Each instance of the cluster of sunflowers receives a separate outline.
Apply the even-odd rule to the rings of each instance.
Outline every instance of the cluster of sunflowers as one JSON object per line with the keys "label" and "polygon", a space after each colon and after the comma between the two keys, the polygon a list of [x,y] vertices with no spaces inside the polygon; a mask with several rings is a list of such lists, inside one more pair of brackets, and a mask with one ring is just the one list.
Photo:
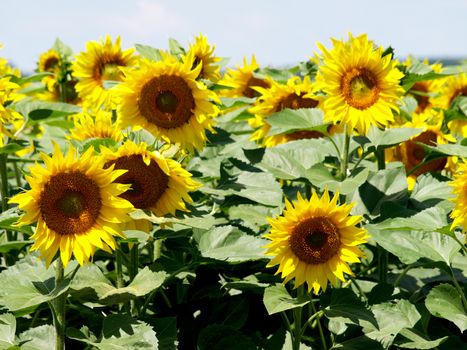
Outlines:
{"label": "cluster of sunflowers", "polygon": [[[467,136],[467,121],[463,96],[467,96],[467,74],[461,70],[408,58],[404,63],[394,59],[392,50],[378,46],[365,35],[349,36],[348,40],[333,40],[331,49],[318,44],[320,51],[306,62],[291,69],[260,68],[254,56],[239,67],[224,70],[225,60],[215,55],[214,48],[204,36],[198,36],[186,50],[172,39],[169,51],[138,44],[135,49],[122,49],[120,38],[88,42],[85,51],[73,56],[70,49],[58,40],[52,49],[40,55],[36,74],[24,78],[4,60],[0,60],[0,147],[2,182],[2,208],[4,212],[15,203],[23,213],[17,225],[35,225],[30,251],[38,250],[48,267],[59,254],[58,264],[66,268],[73,255],[80,265],[90,264],[97,249],[110,253],[119,249],[119,239],[125,239],[125,231],[136,230],[150,234],[165,225],[153,225],[161,217],[175,217],[180,212],[188,212],[194,196],[191,192],[198,190],[208,181],[194,178],[187,168],[198,170],[189,162],[211,144],[220,129],[216,128],[218,118],[233,115],[231,122],[261,148],[272,148],[299,140],[328,139],[335,145],[339,162],[333,169],[333,174],[342,184],[350,174],[349,162],[358,158],[358,164],[377,161],[380,170],[394,162],[402,162],[406,172],[409,190],[413,189],[420,175],[435,172],[454,178],[455,208],[451,211],[452,228],[467,227],[466,202],[467,165],[456,152],[439,153],[438,145],[455,144]],[[360,262],[365,254],[358,246],[368,242],[369,235],[362,215],[350,215],[355,205],[347,203],[346,196],[325,187],[321,196],[316,192],[322,187],[312,183],[292,202],[286,196],[284,213],[268,220],[266,255],[272,257],[267,266],[277,266],[284,284],[294,278],[296,288],[306,284],[309,293],[325,292],[329,281],[335,288],[346,281],[345,275],[354,275],[348,264]],[[18,175],[18,161],[8,163],[8,157],[14,160],[31,158],[35,164],[26,169],[27,190],[9,198],[7,167]],[[373,131],[412,129],[409,136],[383,149],[370,149],[363,147]],[[63,126],[61,135],[48,134],[41,122],[45,118]],[[288,112],[292,119],[287,128],[277,128]],[[334,141],[342,137],[343,147],[338,147]],[[9,230],[8,240],[19,239]],[[349,150],[352,139],[359,144]],[[299,114],[312,109],[314,114]],[[300,343],[301,333],[293,338]]]}

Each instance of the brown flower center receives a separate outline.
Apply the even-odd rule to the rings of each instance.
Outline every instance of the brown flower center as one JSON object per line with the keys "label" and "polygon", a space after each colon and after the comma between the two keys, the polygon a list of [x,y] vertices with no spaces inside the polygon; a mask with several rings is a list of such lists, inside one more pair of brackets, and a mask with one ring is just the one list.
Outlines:
{"label": "brown flower center", "polygon": [[[426,153],[422,146],[416,144],[416,142],[425,144],[431,146],[435,146],[437,139],[437,134],[431,130],[427,130],[411,140],[405,142],[402,148],[404,156],[403,158],[406,171],[409,172],[416,166],[421,162],[422,162],[426,155]],[[439,158],[431,161],[417,168],[412,174],[416,176],[425,173],[434,171],[438,171],[443,170],[447,162],[447,158]]]}
{"label": "brown flower center", "polygon": [[39,200],[40,211],[47,227],[60,235],[70,235],[82,233],[88,231],[95,223],[99,215],[102,205],[99,186],[91,179],[84,174],[78,171],[66,173],[60,173],[51,177],[44,187]]}
{"label": "brown flower center", "polygon": [[173,75],[163,75],[153,78],[146,83],[142,88],[138,104],[139,109],[142,115],[150,122],[160,127],[168,129],[175,128],[187,123],[193,115],[193,111],[195,107],[195,103],[191,88],[183,78]]}
{"label": "brown flower center", "polygon": [[121,197],[126,199],[132,203],[135,208],[144,209],[150,208],[156,204],[167,188],[169,177],[163,172],[155,161],[151,160],[150,165],[145,164],[141,155],[132,155],[128,156],[124,156],[106,164],[107,167],[115,163],[115,169],[124,169],[128,170],[127,172],[116,179],[116,183],[131,184],[131,188],[122,194]]}
{"label": "brown flower center", "polygon": [[289,243],[292,251],[300,260],[308,264],[319,264],[327,262],[330,259],[337,253],[340,246],[340,236],[337,228],[327,217],[311,217],[300,222],[293,228],[292,233],[289,239]]}
{"label": "brown flower center", "polygon": [[59,58],[54,56],[52,56],[47,59],[44,64],[44,71],[49,72],[53,72],[58,68],[59,62]]}
{"label": "brown flower center", "polygon": [[428,88],[425,83],[421,82],[417,82],[412,86],[411,90],[413,93],[413,97],[417,100],[417,104],[416,113],[420,113],[424,111],[429,105],[429,98],[430,97],[425,94],[429,92]]}
{"label": "brown flower center", "polygon": [[367,109],[377,102],[380,90],[377,78],[371,71],[365,68],[353,68],[343,74],[340,85],[342,93],[347,103],[354,108],[362,110]]}
{"label": "brown flower center", "polygon": [[243,96],[250,98],[254,98],[259,96],[260,94],[259,92],[251,88],[254,87],[259,87],[268,88],[270,87],[270,83],[262,79],[256,78],[252,75],[247,82],[246,87],[243,92]]}

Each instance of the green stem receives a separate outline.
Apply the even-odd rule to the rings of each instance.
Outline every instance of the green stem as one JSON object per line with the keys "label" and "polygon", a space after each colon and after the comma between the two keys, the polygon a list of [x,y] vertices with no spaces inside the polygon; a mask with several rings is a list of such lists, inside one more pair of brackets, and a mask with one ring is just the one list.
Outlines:
{"label": "green stem", "polygon": [[377,159],[378,169],[381,170],[385,169],[385,152],[384,148],[382,148],[378,147],[375,152],[375,155]]}
{"label": "green stem", "polygon": [[161,251],[162,247],[163,239],[156,239],[154,243],[154,261],[160,258],[161,256]]}
{"label": "green stem", "polygon": [[135,244],[131,247],[130,252],[130,266],[129,270],[130,282],[134,279],[138,272],[139,253],[138,248],[138,244]]}
{"label": "green stem", "polygon": [[16,162],[14,162],[13,165],[15,173],[16,183],[17,183],[17,187],[20,188],[22,187],[21,176],[18,166]]}
{"label": "green stem", "polygon": [[347,174],[349,155],[350,135],[348,131],[348,129],[347,125],[346,125],[344,133],[345,133],[344,147],[343,151],[341,155],[341,159],[340,176],[342,182],[346,179],[347,175]]}
{"label": "green stem", "polygon": [[123,288],[124,286],[123,274],[122,265],[122,252],[121,252],[119,247],[117,247],[117,249],[115,251],[116,267],[117,281],[117,288]]}
{"label": "green stem", "polygon": [[5,154],[0,154],[0,166],[1,186],[2,208],[2,212],[6,211],[8,208],[8,195],[9,197],[8,184],[7,163],[7,154],[3,153]]}
{"label": "green stem", "polygon": [[[293,325],[292,344],[292,349],[295,350],[299,350],[300,348],[302,334],[301,330],[302,312],[302,307],[298,307],[298,308],[293,309],[293,315],[294,321]],[[298,287],[297,293],[297,297],[301,297],[303,289],[303,285],[302,285]]]}
{"label": "green stem", "polygon": [[403,278],[407,273],[409,270],[415,267],[419,266],[419,264],[411,264],[407,266],[406,266],[402,272],[401,272],[397,278],[394,283],[394,287],[400,286],[399,285],[400,283]]}
{"label": "green stem", "polygon": [[[317,323],[320,335],[320,337],[322,344],[324,350],[328,350],[327,346],[323,330],[321,325],[320,318],[319,316],[317,319]],[[311,303],[314,314],[318,314],[313,301],[311,298]]]}
{"label": "green stem", "polygon": [[452,235],[452,236],[460,246],[462,250],[466,255],[467,253],[467,248],[464,243],[461,242],[457,237],[454,231]]}
{"label": "green stem", "polygon": [[[54,325],[56,332],[56,350],[65,350],[65,321],[66,305],[66,301],[67,293],[65,292],[56,297],[53,303],[55,312],[54,313]],[[62,282],[64,278],[64,268],[62,262],[59,257],[56,262],[56,269],[55,288],[57,288]]]}
{"label": "green stem", "polygon": [[451,278],[457,290],[461,297],[462,302],[464,307],[464,309],[467,313],[467,300],[464,293],[463,289],[459,284],[457,280],[451,267],[449,267],[450,275],[451,273]]}
{"label": "green stem", "polygon": [[[388,265],[388,253],[385,249],[378,245],[377,244],[378,254],[378,270],[379,282],[383,283],[387,283]],[[381,170],[385,169],[385,150],[382,148],[377,148],[375,152],[375,157],[376,155],[378,165],[378,169]]]}
{"label": "green stem", "polygon": [[357,281],[354,277],[350,276],[349,277],[350,281],[355,285],[358,290],[361,297],[366,301],[368,300],[367,296],[366,295]]}

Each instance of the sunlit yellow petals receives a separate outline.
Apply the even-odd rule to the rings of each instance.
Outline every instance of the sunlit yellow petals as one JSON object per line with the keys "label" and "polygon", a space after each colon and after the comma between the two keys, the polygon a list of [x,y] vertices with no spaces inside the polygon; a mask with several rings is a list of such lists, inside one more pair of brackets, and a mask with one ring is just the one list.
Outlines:
{"label": "sunlit yellow petals", "polygon": [[[73,255],[81,265],[89,261],[97,248],[108,250],[115,249],[115,242],[113,236],[123,237],[120,224],[128,220],[127,213],[133,209],[131,203],[117,196],[130,186],[112,183],[112,178],[116,177],[112,169],[104,169],[104,159],[95,155],[92,146],[78,158],[76,152],[71,143],[65,156],[55,142],[52,158],[45,154],[41,154],[45,167],[36,164],[30,167],[31,175],[27,177],[31,190],[15,195],[9,202],[18,204],[25,213],[18,222],[19,225],[30,224],[37,221],[37,228],[31,237],[34,241],[31,250],[39,250],[48,267],[59,250],[61,262],[66,266]],[[123,186],[121,192],[118,186]],[[103,239],[107,244],[102,243]],[[121,170],[116,173],[121,174]]]}
{"label": "sunlit yellow petals", "polygon": [[273,257],[266,267],[279,265],[278,270],[284,279],[283,284],[295,278],[295,288],[306,282],[309,291],[313,290],[316,294],[321,290],[326,290],[328,281],[335,287],[338,280],[345,281],[345,274],[349,275],[353,274],[347,263],[359,262],[362,252],[355,245],[366,243],[368,236],[367,231],[356,226],[363,219],[359,216],[349,216],[353,204],[337,205],[338,194],[336,193],[331,197],[326,188],[321,198],[314,190],[309,200],[304,199],[301,194],[297,192],[297,200],[291,203],[286,199],[286,208],[282,215],[268,220],[272,228],[264,237],[272,241],[266,247],[266,255]]}

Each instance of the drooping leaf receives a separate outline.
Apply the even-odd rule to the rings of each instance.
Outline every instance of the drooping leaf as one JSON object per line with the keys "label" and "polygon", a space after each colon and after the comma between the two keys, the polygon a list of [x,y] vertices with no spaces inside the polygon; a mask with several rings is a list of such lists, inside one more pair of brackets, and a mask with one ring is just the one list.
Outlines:
{"label": "drooping leaf", "polygon": [[6,314],[0,315],[0,349],[8,349],[16,344],[15,338],[16,326],[16,321],[15,317],[11,314]]}
{"label": "drooping leaf", "polygon": [[202,256],[209,258],[223,261],[236,263],[250,260],[265,259],[264,250],[264,246],[269,242],[263,239],[249,235],[232,226],[226,226],[216,227],[208,231],[203,232],[199,231],[194,233],[193,238],[198,242],[198,248]]}
{"label": "drooping leaf", "polygon": [[427,308],[433,316],[444,318],[452,322],[463,332],[467,329],[467,313],[462,303],[462,301],[458,291],[454,287],[449,284],[441,284],[433,288],[426,297],[425,304]]}
{"label": "drooping leaf", "polygon": [[309,297],[303,296],[297,298],[293,298],[288,292],[286,288],[282,285],[276,284],[276,285],[268,287],[264,290],[263,302],[269,315],[303,306],[311,302]]}
{"label": "drooping leaf", "polygon": [[270,135],[285,134],[301,130],[315,130],[324,133],[327,131],[327,124],[324,123],[324,114],[322,110],[317,108],[287,109],[274,113],[267,118],[267,122],[271,127],[268,133]]}
{"label": "drooping leaf", "polygon": [[160,61],[163,59],[159,49],[154,48],[148,45],[136,44],[135,43],[135,48],[142,57],[151,60],[156,61]]}
{"label": "drooping leaf", "polygon": [[441,344],[448,339],[448,335],[434,340],[430,340],[428,339],[417,331],[412,329],[402,329],[399,333],[397,339],[396,337],[395,344],[399,347],[409,349],[432,349],[437,347]]}
{"label": "drooping leaf", "polygon": [[55,328],[51,325],[44,325],[29,329],[19,335],[19,341],[22,343],[21,348],[23,350],[34,350],[55,349],[52,344],[55,344],[56,338]]}

